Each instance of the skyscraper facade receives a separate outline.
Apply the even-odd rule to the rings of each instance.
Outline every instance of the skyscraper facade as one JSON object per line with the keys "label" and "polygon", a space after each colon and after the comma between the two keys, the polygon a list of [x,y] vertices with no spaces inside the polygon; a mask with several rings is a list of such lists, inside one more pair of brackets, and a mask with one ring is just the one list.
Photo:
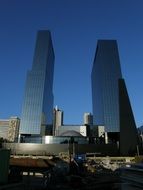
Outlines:
{"label": "skyscraper facade", "polygon": [[20,127],[20,134],[39,135],[43,134],[42,130],[49,125],[52,124],[53,106],[53,83],[54,61],[54,52],[50,32],[47,30],[40,30],[42,31],[38,31],[36,44],[34,56],[33,61],[32,70],[27,72],[27,77],[25,90],[24,99],[22,107],[22,111]]}
{"label": "skyscraper facade", "polygon": [[93,123],[96,129],[100,129],[100,125],[104,127],[104,133],[105,143],[117,143],[119,148],[120,155],[135,155],[136,148],[139,144],[136,125],[135,122],[130,102],[125,83],[124,79],[122,77],[119,58],[117,43],[115,40],[98,40],[97,46],[92,72],[92,94],[93,116]]}
{"label": "skyscraper facade", "polygon": [[94,61],[92,71],[92,93],[93,115],[93,124],[104,125],[105,127],[105,131],[108,132],[119,132],[120,130],[119,117],[119,93],[118,80],[122,77],[119,58],[118,51],[117,42],[114,40],[99,40],[97,44],[97,47]]}
{"label": "skyscraper facade", "polygon": [[[121,155],[135,155],[137,152],[137,148],[139,152],[142,153],[142,148],[140,147],[140,143],[138,133],[136,126],[135,121],[128,94],[124,79],[119,79],[119,108],[120,126],[120,151]],[[140,148],[140,152],[139,150]]]}

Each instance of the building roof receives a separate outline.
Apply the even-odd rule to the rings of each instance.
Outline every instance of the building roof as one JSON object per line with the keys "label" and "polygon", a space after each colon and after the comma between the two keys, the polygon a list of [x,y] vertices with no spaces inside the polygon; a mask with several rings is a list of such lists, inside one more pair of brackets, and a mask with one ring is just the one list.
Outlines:
{"label": "building roof", "polygon": [[81,138],[82,135],[76,131],[72,130],[67,130],[69,131],[66,131],[62,133],[61,132],[61,136],[80,136]]}

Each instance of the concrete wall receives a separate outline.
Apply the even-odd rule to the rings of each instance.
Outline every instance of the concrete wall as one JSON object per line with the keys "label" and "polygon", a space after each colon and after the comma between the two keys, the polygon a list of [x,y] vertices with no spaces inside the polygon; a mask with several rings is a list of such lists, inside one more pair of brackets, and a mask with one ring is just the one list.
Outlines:
{"label": "concrete wall", "polygon": [[116,144],[77,144],[41,144],[23,143],[5,143],[4,142],[3,147],[10,149],[12,154],[31,155],[45,155],[52,154],[57,155],[62,152],[66,152],[67,154],[70,150],[71,154],[73,151],[75,154],[80,153],[78,154],[85,153],[95,153],[107,156],[113,155],[117,156],[118,154],[118,149]]}
{"label": "concrete wall", "polygon": [[58,155],[61,152],[68,152],[68,145],[66,144],[52,144],[48,145],[44,144],[25,143],[5,143],[2,145],[6,148],[11,149],[11,153],[13,154],[17,154],[32,155],[43,155],[54,154]]}

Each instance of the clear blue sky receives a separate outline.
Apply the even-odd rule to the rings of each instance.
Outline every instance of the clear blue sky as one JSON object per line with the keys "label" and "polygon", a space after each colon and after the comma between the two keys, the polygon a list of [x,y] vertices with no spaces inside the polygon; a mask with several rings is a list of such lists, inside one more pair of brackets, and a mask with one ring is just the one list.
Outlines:
{"label": "clear blue sky", "polygon": [[64,123],[69,124],[82,123],[84,112],[92,112],[91,99],[91,84],[90,77],[97,41],[99,39],[116,39],[118,42],[121,66],[124,79],[125,79],[137,126],[140,126],[143,122],[143,86],[142,82],[143,74],[143,0],[0,0],[0,90],[0,118],[8,118],[16,115],[20,117],[27,69],[31,70],[36,37],[36,32],[41,29],[47,29],[51,30],[56,59],[55,63],[54,80],[54,87],[55,105],[58,105],[64,112]]}

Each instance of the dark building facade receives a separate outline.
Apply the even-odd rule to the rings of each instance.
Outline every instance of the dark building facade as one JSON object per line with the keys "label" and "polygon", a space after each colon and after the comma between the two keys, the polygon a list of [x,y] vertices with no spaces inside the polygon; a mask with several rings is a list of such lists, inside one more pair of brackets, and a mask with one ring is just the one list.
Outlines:
{"label": "dark building facade", "polygon": [[136,153],[137,147],[139,142],[137,135],[137,130],[133,114],[128,95],[125,83],[122,77],[119,58],[117,43],[115,40],[98,40],[97,46],[92,72],[92,93],[93,115],[93,124],[98,126],[99,125],[103,125],[105,128],[105,132],[107,139],[107,143],[117,143],[119,147],[119,151],[120,155],[132,155]]}
{"label": "dark building facade", "polygon": [[40,30],[42,31],[38,31],[36,44],[33,62],[32,70],[27,72],[27,77],[24,98],[22,108],[21,122],[20,127],[20,134],[31,135],[42,135],[45,131],[47,127],[51,125],[52,127],[53,107],[53,84],[54,62],[54,52],[50,32],[47,30]]}
{"label": "dark building facade", "polygon": [[134,117],[131,106],[128,94],[125,83],[124,79],[119,79],[119,108],[120,126],[120,151],[122,155],[133,155],[135,151],[138,155],[137,151],[140,151],[140,145],[139,138],[135,122]]}
{"label": "dark building facade", "polygon": [[118,84],[118,79],[122,77],[119,58],[118,51],[117,42],[114,40],[99,40],[97,44],[97,46],[92,72],[92,94],[93,116],[93,124],[104,125],[105,127],[106,132],[119,132],[120,129],[119,124],[119,98],[118,91],[119,93]]}

